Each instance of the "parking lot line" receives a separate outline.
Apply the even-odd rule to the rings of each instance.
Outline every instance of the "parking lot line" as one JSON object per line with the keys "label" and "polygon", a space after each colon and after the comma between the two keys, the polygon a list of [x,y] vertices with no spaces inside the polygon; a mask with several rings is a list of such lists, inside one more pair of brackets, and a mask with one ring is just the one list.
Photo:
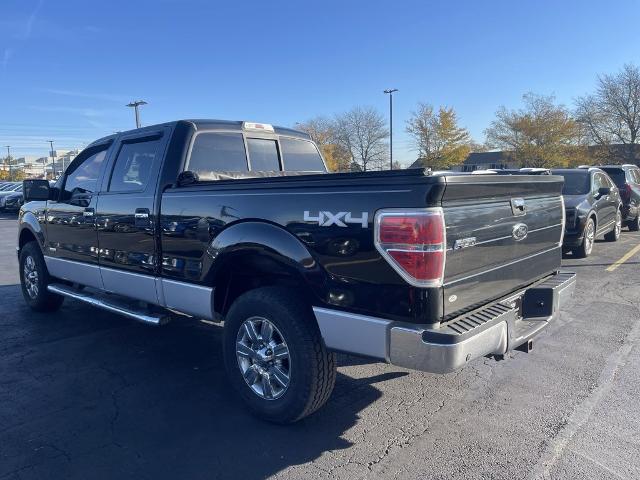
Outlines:
{"label": "parking lot line", "polygon": [[640,244],[638,244],[619,259],[607,268],[606,271],[611,272],[615,270],[621,265],[628,260],[639,251],[640,251]]}

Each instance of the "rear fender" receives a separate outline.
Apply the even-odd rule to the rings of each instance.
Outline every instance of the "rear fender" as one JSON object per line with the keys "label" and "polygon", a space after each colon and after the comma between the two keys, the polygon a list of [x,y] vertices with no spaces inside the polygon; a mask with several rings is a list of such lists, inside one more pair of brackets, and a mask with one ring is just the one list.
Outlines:
{"label": "rear fender", "polygon": [[324,271],[301,241],[282,227],[267,222],[247,221],[231,225],[221,232],[207,248],[207,257],[210,261],[205,267],[205,278],[208,284],[216,286],[214,303],[218,312],[224,312],[232,300],[228,287],[233,278],[241,276],[245,279],[240,287],[243,292],[255,286],[262,286],[265,278],[269,282],[280,282],[284,281],[305,293],[312,304],[323,298],[324,283],[325,276]]}

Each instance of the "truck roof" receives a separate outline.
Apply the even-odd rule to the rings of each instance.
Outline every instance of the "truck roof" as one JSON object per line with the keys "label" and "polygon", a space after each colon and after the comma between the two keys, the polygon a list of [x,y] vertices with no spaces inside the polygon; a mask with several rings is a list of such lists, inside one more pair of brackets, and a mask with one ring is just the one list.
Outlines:
{"label": "truck roof", "polygon": [[[91,143],[90,146],[95,144],[102,143],[115,138],[119,135],[134,133],[138,131],[152,130],[162,127],[172,127],[182,122],[191,124],[195,130],[222,130],[229,131],[229,130],[241,132],[246,131],[257,131],[255,130],[249,130],[245,128],[246,121],[236,121],[212,119],[183,119],[170,122],[145,126],[138,129],[134,129],[120,132],[100,138]],[[311,136],[304,132],[284,127],[267,125],[273,128],[273,133],[279,135],[285,135],[311,140]]]}

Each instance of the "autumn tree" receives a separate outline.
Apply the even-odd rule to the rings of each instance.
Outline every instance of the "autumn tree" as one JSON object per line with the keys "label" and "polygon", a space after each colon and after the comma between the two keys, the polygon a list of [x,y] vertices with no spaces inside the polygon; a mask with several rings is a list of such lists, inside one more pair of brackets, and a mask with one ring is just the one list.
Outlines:
{"label": "autumn tree", "polygon": [[485,131],[487,145],[504,151],[511,160],[524,167],[553,167],[574,165],[586,156],[586,149],[582,147],[583,134],[579,124],[574,120],[566,107],[555,102],[555,97],[528,93],[523,96],[524,108],[511,111],[502,106],[496,113],[496,118]]}
{"label": "autumn tree", "polygon": [[325,117],[319,116],[300,123],[295,124],[295,128],[309,134],[312,139],[320,149],[327,165],[330,172],[343,172],[349,170],[351,159],[349,152],[339,145],[336,140],[336,130],[334,121]]}
{"label": "autumn tree", "polygon": [[440,107],[436,113],[431,105],[424,103],[419,103],[416,111],[412,112],[411,116],[406,125],[406,131],[411,135],[415,147],[422,162],[425,167],[446,168],[463,163],[471,150],[471,139],[468,131],[458,125],[457,115],[453,108]]}
{"label": "autumn tree", "polygon": [[[640,150],[637,146],[640,141],[640,67],[629,64],[616,74],[598,76],[596,92],[576,99],[576,119],[584,126],[590,143],[600,146],[610,161],[622,161],[628,163],[637,163],[640,159]],[[614,146],[623,144],[622,151]]]}
{"label": "autumn tree", "polygon": [[355,107],[350,110],[335,117],[334,123],[336,144],[342,149],[347,152],[353,163],[350,169],[359,169],[363,171],[385,169],[388,156],[388,148],[387,141],[389,133],[384,116],[372,107]]}

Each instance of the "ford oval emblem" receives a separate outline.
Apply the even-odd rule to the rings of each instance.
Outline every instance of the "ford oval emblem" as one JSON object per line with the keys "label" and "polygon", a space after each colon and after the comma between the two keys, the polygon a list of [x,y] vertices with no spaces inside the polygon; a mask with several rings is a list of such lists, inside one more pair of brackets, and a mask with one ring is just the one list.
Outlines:
{"label": "ford oval emblem", "polygon": [[526,224],[522,223],[518,223],[513,227],[512,234],[513,238],[517,241],[521,241],[525,239],[527,237],[528,233],[528,228]]}

